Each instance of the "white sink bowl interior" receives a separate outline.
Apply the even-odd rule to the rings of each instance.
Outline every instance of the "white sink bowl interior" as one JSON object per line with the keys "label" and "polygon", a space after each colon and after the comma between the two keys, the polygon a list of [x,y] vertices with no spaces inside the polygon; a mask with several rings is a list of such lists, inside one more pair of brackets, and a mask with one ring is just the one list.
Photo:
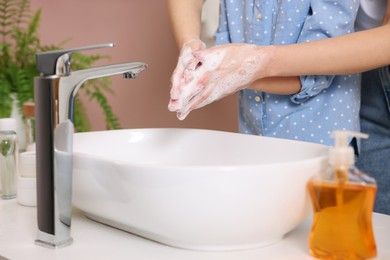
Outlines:
{"label": "white sink bowl interior", "polygon": [[90,218],[109,225],[164,244],[182,248],[204,250],[229,250],[244,249],[267,245],[276,242],[302,222],[309,214],[311,210],[310,200],[306,188],[307,181],[326,166],[327,147],[312,143],[218,131],[195,129],[151,128],[92,132],[75,134],[74,141],[73,204]]}

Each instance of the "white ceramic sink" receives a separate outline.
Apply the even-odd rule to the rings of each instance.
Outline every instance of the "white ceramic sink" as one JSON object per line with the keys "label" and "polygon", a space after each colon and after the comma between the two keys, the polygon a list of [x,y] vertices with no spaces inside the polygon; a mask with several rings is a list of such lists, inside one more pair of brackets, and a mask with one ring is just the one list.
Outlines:
{"label": "white ceramic sink", "polygon": [[74,135],[74,155],[73,198],[74,205],[85,213],[89,218],[149,239],[165,244],[182,248],[205,250],[230,250],[251,248],[270,244],[279,240],[307,217],[311,210],[310,202],[306,188],[307,180],[326,166],[327,147],[317,144],[219,131],[192,129],[157,129],[137,129],[79,133]]}

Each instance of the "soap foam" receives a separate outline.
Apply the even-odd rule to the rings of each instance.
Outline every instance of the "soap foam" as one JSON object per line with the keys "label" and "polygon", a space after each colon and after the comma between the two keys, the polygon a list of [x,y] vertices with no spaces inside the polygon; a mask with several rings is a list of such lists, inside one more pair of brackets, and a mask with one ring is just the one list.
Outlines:
{"label": "soap foam", "polygon": [[[172,98],[175,101],[170,103],[169,109],[178,113],[178,118],[182,120],[193,110],[202,107],[226,96],[234,93],[241,89],[245,88],[255,80],[255,75],[263,66],[265,58],[264,54],[260,53],[256,50],[254,45],[242,45],[238,47],[239,53],[239,58],[243,58],[244,60],[233,59],[229,60],[230,56],[236,57],[238,53],[232,53],[233,50],[225,46],[218,46],[199,53],[198,59],[202,64],[193,70],[187,68],[185,71],[185,79],[179,87],[182,90],[179,96]],[[238,69],[233,70],[231,69],[237,66],[242,66]]]}

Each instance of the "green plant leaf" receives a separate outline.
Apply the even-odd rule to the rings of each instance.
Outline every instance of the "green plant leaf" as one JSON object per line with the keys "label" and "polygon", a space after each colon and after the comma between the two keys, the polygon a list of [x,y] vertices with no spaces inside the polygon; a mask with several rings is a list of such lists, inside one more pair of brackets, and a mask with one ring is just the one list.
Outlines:
{"label": "green plant leaf", "polygon": [[[19,110],[21,111],[23,104],[34,100],[34,86],[33,79],[40,74],[36,69],[35,55],[37,52],[60,49],[69,39],[63,41],[56,45],[41,45],[38,31],[40,23],[42,10],[40,9],[32,13],[30,9],[30,0],[0,0],[0,117],[10,117],[12,106],[11,94],[16,95]],[[106,124],[108,129],[120,128],[118,119],[113,112],[109,104],[105,95],[112,92],[110,88],[110,81],[107,79],[99,79],[97,80],[87,81],[79,90],[84,92],[89,99],[98,103],[102,110],[106,120]],[[90,123],[83,104],[80,99],[76,96],[74,111],[74,124],[77,131],[90,131]],[[94,63],[103,59],[109,59],[109,56],[95,55],[85,55],[81,53],[74,53],[72,56],[72,70],[78,70],[92,67]]]}
{"label": "green plant leaf", "polygon": [[11,115],[12,105],[12,101],[10,97],[11,91],[11,87],[8,80],[6,79],[5,79],[4,75],[0,73],[0,117],[8,117]]}

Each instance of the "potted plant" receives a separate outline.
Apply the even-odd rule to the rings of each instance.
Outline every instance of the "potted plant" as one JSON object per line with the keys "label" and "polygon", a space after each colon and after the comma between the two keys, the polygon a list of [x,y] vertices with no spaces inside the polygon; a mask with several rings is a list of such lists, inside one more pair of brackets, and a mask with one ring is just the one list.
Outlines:
{"label": "potted plant", "polygon": [[[41,9],[31,13],[30,6],[30,0],[0,0],[0,117],[10,117],[14,101],[16,101],[18,109],[21,113],[24,102],[34,102],[33,80],[39,73],[36,69],[35,53],[55,49],[60,49],[62,44],[56,45],[45,45],[41,44],[38,33],[41,14]],[[110,92],[110,82],[108,78],[104,78],[86,82],[79,91],[84,92],[88,99],[96,101],[101,107],[105,117],[107,129],[115,129],[120,128],[118,119],[112,110],[105,95],[106,92]],[[74,124],[77,132],[81,132],[90,130],[90,126],[87,114],[85,112],[83,104],[80,99],[76,96],[74,112]],[[108,57],[99,55],[86,55],[78,53],[74,53],[72,57],[72,69],[78,69],[89,68],[94,62]]]}

